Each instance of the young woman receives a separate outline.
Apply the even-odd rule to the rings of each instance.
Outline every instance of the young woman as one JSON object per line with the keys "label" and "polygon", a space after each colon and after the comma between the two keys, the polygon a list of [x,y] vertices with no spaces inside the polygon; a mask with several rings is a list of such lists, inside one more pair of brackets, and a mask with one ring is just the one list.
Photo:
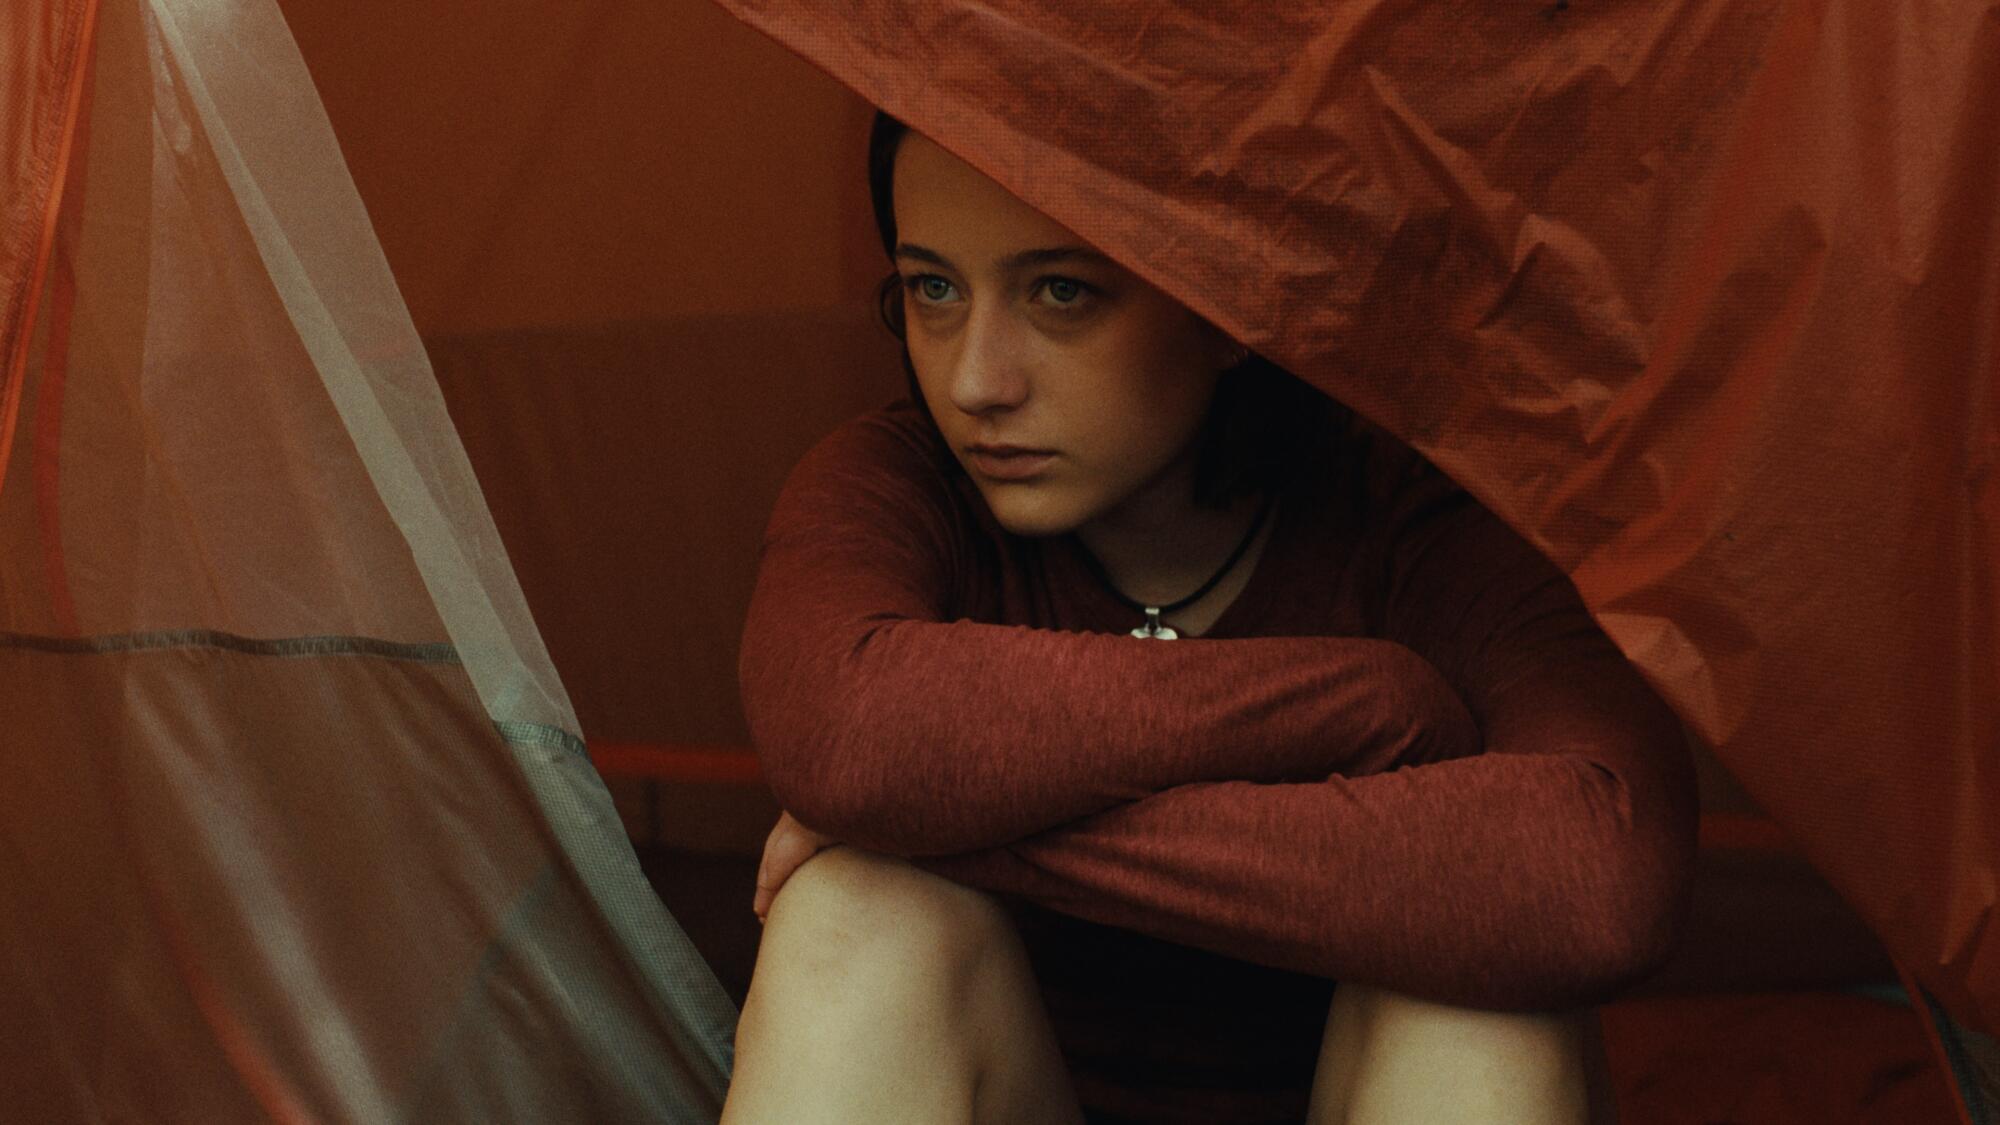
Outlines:
{"label": "young woman", "polygon": [[1591,1006],[1658,967],[1684,915],[1694,847],[1695,789],[1678,723],[1595,626],[1560,572],[1412,452],[1276,368],[930,140],[879,115],[870,153],[877,221],[896,268],[884,311],[905,342],[911,397],[841,427],[801,460],[774,510],[742,646],[742,696],[767,777],[785,812],[768,841],[754,906],[767,925],[740,1024],[725,1122],[1425,1121],[1600,1122],[1612,1120]]}

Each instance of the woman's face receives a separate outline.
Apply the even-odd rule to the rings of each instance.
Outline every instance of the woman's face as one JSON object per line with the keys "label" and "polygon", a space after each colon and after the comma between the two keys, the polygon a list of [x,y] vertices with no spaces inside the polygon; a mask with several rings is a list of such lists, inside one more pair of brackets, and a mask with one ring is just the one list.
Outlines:
{"label": "woman's face", "polygon": [[[919,384],[939,428],[1003,527],[1020,535],[1058,535],[1094,521],[1158,522],[1192,506],[1192,450],[1221,372],[1232,360],[1229,338],[1183,306],[1087,246],[1082,239],[931,141],[911,131],[899,145],[893,187],[908,348]],[[1049,452],[1048,456],[987,463],[972,449],[976,444],[1013,445]]]}

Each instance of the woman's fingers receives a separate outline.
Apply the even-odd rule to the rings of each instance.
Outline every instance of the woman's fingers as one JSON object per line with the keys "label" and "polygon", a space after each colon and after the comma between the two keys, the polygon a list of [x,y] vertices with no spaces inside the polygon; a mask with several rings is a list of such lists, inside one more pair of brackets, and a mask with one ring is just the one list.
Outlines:
{"label": "woman's fingers", "polygon": [[771,902],[782,885],[796,869],[820,849],[837,842],[830,837],[812,831],[801,825],[787,813],[783,812],[767,839],[757,877],[753,908],[761,922],[765,919]]}
{"label": "woman's fingers", "polygon": [[790,870],[785,864],[781,854],[786,837],[782,820],[767,839],[757,875],[753,909],[761,921],[767,913],[771,902]]}

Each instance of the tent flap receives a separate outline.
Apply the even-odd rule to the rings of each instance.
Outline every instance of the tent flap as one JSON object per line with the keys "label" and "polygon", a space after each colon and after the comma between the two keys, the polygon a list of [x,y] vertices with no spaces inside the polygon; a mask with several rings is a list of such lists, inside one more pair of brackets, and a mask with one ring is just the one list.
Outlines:
{"label": "tent flap", "polygon": [[1952,1016],[1988,1033],[2000,1030],[2000,932],[1993,920],[2000,733],[2000,504],[1992,391],[2000,365],[2000,7],[1986,3],[1910,7],[1716,0],[1667,7],[1539,5],[1180,8],[857,1],[833,6],[721,0],[724,7],[931,138],[1228,331],[1412,443],[1565,568],[1606,630]]}

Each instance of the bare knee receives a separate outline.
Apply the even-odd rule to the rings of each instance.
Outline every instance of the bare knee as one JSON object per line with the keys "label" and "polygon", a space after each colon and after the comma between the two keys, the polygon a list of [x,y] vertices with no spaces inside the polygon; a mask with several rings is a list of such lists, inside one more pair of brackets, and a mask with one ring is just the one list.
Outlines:
{"label": "bare knee", "polygon": [[770,903],[746,1002],[739,1015],[727,1122],[975,1121],[986,1054],[977,1004],[969,1004],[986,950],[1007,921],[997,902],[894,858],[842,845],[823,850],[795,869]]}
{"label": "bare knee", "polygon": [[725,1120],[1078,1122],[1082,1119],[1011,917],[992,897],[924,871],[905,860],[843,845],[819,852],[793,872],[771,902],[750,989],[738,1025],[735,1074]]}
{"label": "bare knee", "polygon": [[925,871],[900,858],[839,844],[816,854],[792,873],[771,903],[760,947],[758,972],[765,972],[767,959],[791,963],[795,986],[881,988],[892,978],[949,993],[962,993],[998,944],[1011,936],[1011,923],[992,897]]}

